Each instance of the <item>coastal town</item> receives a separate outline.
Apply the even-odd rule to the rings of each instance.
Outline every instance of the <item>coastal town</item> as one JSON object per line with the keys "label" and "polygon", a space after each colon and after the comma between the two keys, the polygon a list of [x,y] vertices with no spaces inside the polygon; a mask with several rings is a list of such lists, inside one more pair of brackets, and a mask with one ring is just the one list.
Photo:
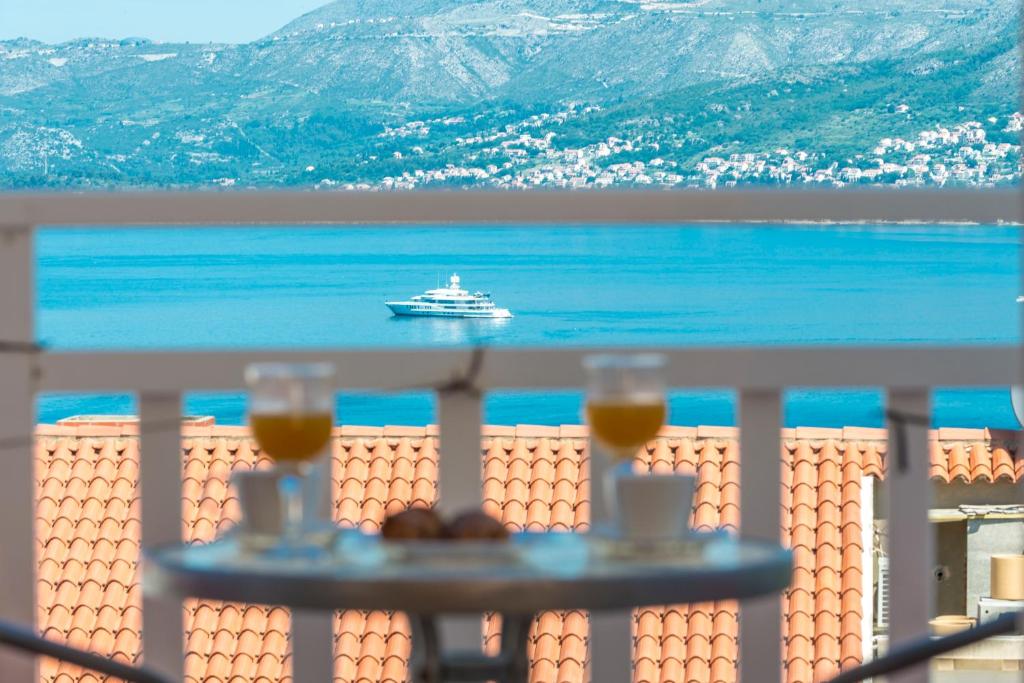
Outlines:
{"label": "coastal town", "polygon": [[[403,190],[430,185],[483,186],[503,188],[588,188],[649,186],[717,188],[751,184],[843,186],[862,184],[878,184],[902,187],[947,186],[995,186],[1018,182],[1021,171],[1020,145],[1016,141],[1024,125],[1021,112],[925,128],[908,137],[883,137],[862,152],[842,159],[811,149],[779,147],[768,150],[709,153],[694,159],[685,136],[644,131],[630,137],[609,136],[602,140],[581,146],[560,144],[558,129],[564,122],[601,110],[598,106],[571,105],[561,111],[535,115],[484,133],[455,137],[455,146],[464,162],[440,165],[418,164],[417,159],[432,160],[431,142],[437,130],[467,124],[463,116],[414,121],[386,130],[378,137],[395,142],[403,149],[390,154],[409,169],[374,182],[324,178],[316,182],[319,188]],[[905,103],[893,106],[896,114],[908,113]],[[368,165],[380,159],[370,155]],[[305,170],[315,174],[315,166]]]}

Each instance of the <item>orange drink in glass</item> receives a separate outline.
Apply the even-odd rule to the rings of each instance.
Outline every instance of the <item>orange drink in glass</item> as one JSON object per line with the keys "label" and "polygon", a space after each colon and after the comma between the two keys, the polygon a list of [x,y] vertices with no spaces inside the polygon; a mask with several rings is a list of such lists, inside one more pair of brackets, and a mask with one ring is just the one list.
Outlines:
{"label": "orange drink in glass", "polygon": [[251,414],[249,419],[252,431],[262,450],[277,462],[303,462],[315,458],[329,440],[332,423],[331,413],[312,413],[310,414]]}
{"label": "orange drink in glass", "polygon": [[254,436],[262,451],[274,460],[280,472],[278,483],[282,509],[283,533],[281,551],[296,553],[300,548],[303,526],[303,479],[311,461],[320,454],[328,443],[333,422],[334,397],[333,388],[334,368],[327,363],[263,363],[251,365],[246,369],[246,380],[249,387],[249,422]]}
{"label": "orange drink in glass", "polygon": [[[622,477],[630,475],[633,461],[639,449],[657,436],[667,417],[664,382],[664,358],[656,354],[607,354],[587,357],[584,361],[587,377],[585,413],[594,446],[592,457],[596,460],[601,452],[606,452],[616,464],[606,470],[601,486],[592,486],[592,496],[603,495],[607,511],[619,527],[618,483]],[[600,511],[601,505],[592,499],[594,509]]]}
{"label": "orange drink in glass", "polygon": [[593,439],[617,460],[631,460],[642,445],[655,438],[665,422],[667,414],[663,375],[665,358],[656,354],[607,354],[587,357],[584,362],[588,377],[585,413]]}
{"label": "orange drink in glass", "polygon": [[611,452],[616,459],[627,460],[633,458],[639,448],[657,436],[666,419],[666,402],[653,397],[646,401],[639,397],[635,399],[628,398],[605,400],[596,399],[588,400],[586,407],[587,420],[595,439]]}

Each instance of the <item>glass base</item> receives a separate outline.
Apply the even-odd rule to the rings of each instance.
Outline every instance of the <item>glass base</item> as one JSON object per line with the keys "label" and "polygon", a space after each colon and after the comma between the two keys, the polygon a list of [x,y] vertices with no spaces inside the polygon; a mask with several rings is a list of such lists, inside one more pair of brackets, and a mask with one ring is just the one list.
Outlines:
{"label": "glass base", "polygon": [[323,538],[305,534],[298,537],[278,538],[272,543],[264,547],[259,554],[282,560],[300,560],[304,561],[327,558],[330,554],[330,546],[323,542]]}

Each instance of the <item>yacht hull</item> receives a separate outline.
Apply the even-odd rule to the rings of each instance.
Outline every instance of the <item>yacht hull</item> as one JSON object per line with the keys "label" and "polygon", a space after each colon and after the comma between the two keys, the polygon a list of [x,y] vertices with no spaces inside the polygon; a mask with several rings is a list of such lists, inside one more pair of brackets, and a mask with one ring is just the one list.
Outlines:
{"label": "yacht hull", "polygon": [[395,316],[418,317],[463,318],[486,319],[505,319],[513,317],[509,310],[497,308],[488,310],[473,311],[469,310],[445,310],[428,307],[422,304],[390,302],[386,304]]}

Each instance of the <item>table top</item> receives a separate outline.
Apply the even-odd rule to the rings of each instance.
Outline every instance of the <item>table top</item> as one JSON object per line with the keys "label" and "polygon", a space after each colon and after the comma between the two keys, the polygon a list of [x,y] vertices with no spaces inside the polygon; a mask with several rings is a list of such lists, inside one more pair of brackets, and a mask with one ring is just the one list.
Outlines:
{"label": "table top", "polygon": [[295,560],[247,550],[238,538],[228,538],[206,545],[161,547],[145,552],[144,587],[148,594],[279,605],[310,609],[398,610],[421,614],[498,612],[531,613],[549,609],[611,610],[645,606],[759,596],[779,592],[791,582],[792,552],[772,543],[737,539],[723,534],[696,536],[686,541],[644,546],[590,534],[516,534],[509,542],[387,542],[353,531],[341,532],[325,554]]}

